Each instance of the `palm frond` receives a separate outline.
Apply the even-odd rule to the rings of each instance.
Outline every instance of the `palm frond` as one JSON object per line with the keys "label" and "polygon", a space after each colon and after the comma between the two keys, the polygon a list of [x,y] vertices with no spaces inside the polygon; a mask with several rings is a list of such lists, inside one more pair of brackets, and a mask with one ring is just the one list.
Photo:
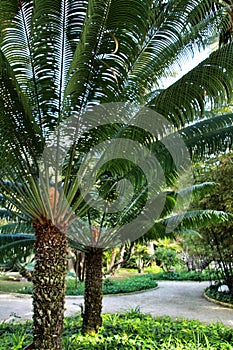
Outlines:
{"label": "palm frond", "polygon": [[1,43],[1,49],[6,57],[14,73],[16,79],[23,93],[26,94],[34,111],[34,116],[38,123],[41,129],[42,125],[41,114],[38,97],[35,68],[32,55],[31,38],[31,21],[33,10],[33,1],[16,1],[14,0],[9,2],[2,0],[0,6],[0,11],[1,15],[0,22],[1,23],[0,27],[2,36]]}
{"label": "palm frond", "polygon": [[139,239],[144,242],[160,238],[169,237],[174,238],[178,234],[190,233],[199,235],[198,228],[221,224],[227,221],[232,219],[232,214],[226,213],[221,211],[211,210],[197,210],[195,211],[191,211],[183,212],[179,214],[172,214],[166,218],[162,218],[156,221],[154,225],[144,236]]}
{"label": "palm frond", "polygon": [[[177,214],[165,219],[160,220],[159,223],[165,225],[165,227],[171,226],[176,227],[174,232],[179,232],[179,229],[186,228],[190,228],[188,229],[194,228],[207,227],[207,226],[220,224],[232,219],[232,215],[228,213],[222,211],[210,210],[198,210],[194,211],[189,211],[185,213]],[[176,225],[177,222],[180,222],[180,224]]]}
{"label": "palm frond", "polygon": [[214,115],[212,117],[196,123],[180,130],[179,132],[183,139],[187,147],[190,151],[191,156],[194,161],[200,159],[216,154],[219,152],[224,152],[232,148],[233,140],[233,113],[228,114]]}
{"label": "palm frond", "polygon": [[206,96],[212,101],[213,105],[226,102],[232,98],[232,77],[233,71],[232,67],[233,57],[233,44],[229,44],[214,52],[205,60],[196,67],[186,74],[176,82],[153,98],[148,101],[149,106],[169,119],[173,125],[179,128],[187,123],[192,121],[203,114]]}
{"label": "palm frond", "polygon": [[61,116],[61,108],[63,95],[65,87],[68,69],[72,55],[71,49],[66,34],[68,24],[69,8],[72,4],[72,0],[63,0],[65,1],[56,0],[52,1],[48,0],[44,1],[40,0],[35,0],[33,8],[33,14],[31,20],[31,46],[32,60],[35,72],[35,82],[37,91],[37,95],[44,133],[50,129],[54,128]]}
{"label": "palm frond", "polygon": [[[137,99],[137,95],[142,101],[142,95],[147,91],[151,91],[155,83],[158,87],[159,79],[167,72],[169,75],[172,71],[172,64],[177,61],[179,66],[185,65],[188,59],[193,56],[194,48],[200,48],[205,46],[212,32],[213,34],[216,21],[218,24],[218,16],[224,16],[223,12],[220,7],[214,9],[214,1],[170,1],[160,6],[159,13],[155,13],[155,20],[152,25],[151,30],[138,57],[137,57],[129,74],[128,85],[126,88],[128,99],[132,96]],[[171,70],[169,72],[168,66]]]}
{"label": "palm frond", "polygon": [[0,234],[14,235],[19,233],[24,234],[34,234],[34,228],[29,223],[17,222],[11,222],[0,226]]}
{"label": "palm frond", "polygon": [[26,242],[33,241],[34,243],[35,239],[35,235],[31,234],[26,234],[19,233],[15,234],[1,234],[0,237],[0,245],[1,245],[0,249],[3,249],[3,246],[8,247],[13,247],[18,244],[20,244],[24,241]]}
{"label": "palm frond", "polygon": [[186,188],[183,188],[177,193],[182,196],[187,196],[192,195],[193,198],[197,199],[203,197],[208,194],[210,194],[214,192],[217,184],[214,182],[202,182],[204,183],[196,184]]}
{"label": "palm frond", "polygon": [[[10,128],[12,135],[11,134],[11,140],[15,134],[14,142],[18,141],[18,145],[22,147],[24,151],[26,146],[33,151],[37,148],[41,149],[40,145],[38,142],[38,138],[36,135],[40,133],[40,130],[34,120],[32,112],[32,108],[29,100],[19,84],[16,76],[13,69],[3,51],[0,48],[0,87],[1,91],[0,98],[0,103],[1,123],[5,123],[1,127],[3,128],[5,124],[5,134]],[[24,142],[24,147],[19,143],[25,141],[25,137],[24,133],[26,133],[28,137],[26,139],[27,143]],[[9,124],[9,127],[6,125]],[[6,134],[5,137],[6,140]]]}
{"label": "palm frond", "polygon": [[87,12],[82,33],[79,40],[74,58],[70,68],[70,79],[64,96],[77,104],[71,103],[78,112],[88,104],[94,104],[125,99],[125,95],[122,91],[127,83],[128,75],[137,57],[139,56],[143,46],[149,39],[148,34],[152,30],[157,14],[159,17],[159,6],[153,6],[153,0],[132,0],[128,1],[120,0],[105,1],[99,0],[90,0],[88,4]]}
{"label": "palm frond", "polygon": [[35,237],[34,235],[26,234],[13,234],[15,235],[0,234],[0,265],[7,266],[12,266],[13,268],[14,264],[16,264],[20,262],[25,262],[28,256],[34,254],[34,247]]}

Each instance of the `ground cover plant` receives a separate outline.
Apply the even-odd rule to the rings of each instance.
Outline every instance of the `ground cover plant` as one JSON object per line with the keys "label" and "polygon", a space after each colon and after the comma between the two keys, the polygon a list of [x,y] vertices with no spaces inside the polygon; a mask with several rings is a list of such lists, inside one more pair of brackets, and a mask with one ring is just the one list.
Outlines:
{"label": "ground cover plant", "polygon": [[214,299],[221,302],[227,303],[233,305],[233,296],[231,292],[229,291],[219,291],[220,284],[213,284],[205,290],[205,294],[212,299]]}
{"label": "ground cover plant", "polygon": [[176,271],[156,273],[154,278],[157,280],[164,280],[185,281],[210,281],[215,279],[217,274],[213,271],[206,271],[204,270],[200,272],[194,271],[182,271],[176,272]]}
{"label": "ground cover plant", "polygon": [[[212,271],[205,271],[200,272],[192,271],[167,272],[153,273],[138,274],[136,270],[131,272],[125,277],[107,278],[103,280],[103,294],[111,294],[126,293],[140,291],[149,289],[154,288],[158,285],[157,281],[162,280],[185,281],[183,280],[196,281],[206,281],[215,280],[217,275]],[[0,278],[0,291],[7,292],[13,292],[18,293],[31,294],[33,286],[31,282],[21,282],[10,279],[7,276],[3,275]],[[67,277],[67,295],[84,295],[84,282],[77,282],[75,278],[71,276]],[[126,276],[125,271],[117,276]]]}
{"label": "ground cover plant", "polygon": [[[110,279],[108,278],[103,281],[103,294],[111,294],[126,293],[140,291],[149,289],[154,288],[158,285],[156,281],[156,274],[146,274],[144,275],[134,275],[130,277],[117,279]],[[5,281],[4,278],[0,276],[0,291],[7,292],[16,292],[26,294],[31,294],[33,286],[31,282],[25,282],[23,283],[10,280],[7,277]],[[84,295],[84,282],[80,282],[76,283],[75,277],[67,278],[67,295]]]}
{"label": "ground cover plant", "polygon": [[[169,317],[152,318],[150,315],[141,313],[136,309],[123,314],[107,314],[103,315],[103,325],[98,333],[94,337],[81,335],[81,318],[79,315],[75,317],[66,318],[63,334],[63,350],[69,350],[89,349],[102,350],[108,349],[113,350],[117,349],[120,350],[164,349],[209,350],[215,349],[222,350],[232,349],[233,345],[233,330],[220,323],[207,325],[197,321],[188,321],[184,319],[175,320]],[[25,324],[15,323],[4,323],[0,325],[0,350],[10,349],[14,350],[19,349],[31,342],[32,338],[32,323],[28,320]]]}

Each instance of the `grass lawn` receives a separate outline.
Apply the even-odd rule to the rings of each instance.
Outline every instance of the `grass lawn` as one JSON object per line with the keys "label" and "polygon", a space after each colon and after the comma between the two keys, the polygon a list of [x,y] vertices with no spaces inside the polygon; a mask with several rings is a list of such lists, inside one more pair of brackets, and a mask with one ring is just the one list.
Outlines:
{"label": "grass lawn", "polygon": [[12,275],[0,274],[0,292],[15,293],[17,293],[19,289],[23,288],[24,287],[30,287],[32,286],[32,282],[21,282],[20,280],[20,276],[18,275]]}

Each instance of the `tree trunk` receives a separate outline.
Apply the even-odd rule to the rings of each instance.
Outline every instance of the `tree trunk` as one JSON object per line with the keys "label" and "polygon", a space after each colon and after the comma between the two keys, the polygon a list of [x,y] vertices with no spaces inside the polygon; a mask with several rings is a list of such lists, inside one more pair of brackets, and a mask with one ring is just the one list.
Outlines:
{"label": "tree trunk", "polygon": [[114,266],[117,252],[117,248],[115,246],[112,250],[111,257],[110,261],[109,268],[107,268],[108,272],[109,270],[110,272],[113,267]]}
{"label": "tree trunk", "polygon": [[102,284],[103,276],[102,272],[103,250],[100,248],[91,248],[86,254],[86,259],[85,257],[86,265],[85,290],[84,295],[84,308],[82,329],[82,333],[92,335],[96,333],[102,324],[101,312],[102,310]]}
{"label": "tree trunk", "polygon": [[76,251],[76,275],[77,275],[80,282],[83,282],[85,277],[85,253]]}
{"label": "tree trunk", "polygon": [[35,254],[36,262],[33,279],[34,286],[33,295],[33,306],[34,310],[33,321],[33,349],[38,350],[62,350],[62,335],[64,316],[65,289],[66,267],[67,247],[66,234],[61,231],[49,221],[42,224],[37,221],[34,225],[36,231]]}

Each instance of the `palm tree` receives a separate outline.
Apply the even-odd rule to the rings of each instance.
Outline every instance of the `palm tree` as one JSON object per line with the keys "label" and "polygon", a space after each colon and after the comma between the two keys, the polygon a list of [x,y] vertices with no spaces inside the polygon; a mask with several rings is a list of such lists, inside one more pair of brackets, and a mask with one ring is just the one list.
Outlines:
{"label": "palm tree", "polygon": [[[206,95],[214,103],[224,102],[231,97],[233,47],[231,43],[223,46],[202,63],[195,70],[164,91],[159,90],[159,79],[165,74],[170,74],[174,63],[185,59],[196,48],[205,47],[217,24],[229,22],[218,1],[205,0],[201,1],[109,0],[91,0],[87,1],[69,0],[62,1],[56,0],[1,0],[0,7],[0,112],[1,173],[0,188],[13,208],[30,219],[36,233],[35,253],[36,261],[34,279],[33,305],[34,309],[33,344],[34,349],[62,349],[61,337],[63,324],[67,241],[68,230],[72,239],[80,244],[80,234],[76,236],[73,230],[80,231],[79,227],[74,225],[70,205],[77,217],[86,218],[87,231],[92,242],[85,245],[86,238],[84,233],[81,241],[87,257],[87,281],[92,279],[92,287],[87,283],[85,294],[84,332],[91,332],[97,329],[101,323],[101,296],[93,301],[94,292],[101,294],[100,280],[103,248],[94,244],[100,235],[100,227],[104,220],[111,224],[111,218],[99,217],[89,203],[85,203],[74,175],[88,150],[99,142],[118,135],[139,141],[158,156],[166,168],[165,172],[167,179],[175,177],[174,165],[170,157],[166,163],[166,151],[160,141],[126,121],[118,125],[95,127],[69,149],[60,178],[57,173],[51,179],[48,167],[41,175],[41,159],[46,162],[42,155],[48,140],[62,123],[96,105],[106,102],[132,101],[139,106],[148,106],[162,114],[176,131],[203,116],[204,104]],[[115,198],[116,167],[120,177],[127,173],[138,193],[142,193],[135,206],[137,215],[146,196],[143,186],[147,182],[141,171],[136,171],[139,181],[132,181],[132,174],[135,169],[130,162],[119,160],[112,163],[110,173],[107,168],[97,175],[97,189],[108,202]],[[224,123],[213,120],[213,131],[228,128],[231,139],[229,120]],[[94,318],[91,303],[97,306]]]}
{"label": "palm tree", "polygon": [[[193,229],[198,229],[212,225],[219,225],[231,219],[231,215],[221,211],[211,210],[196,210],[178,213],[174,213],[174,208],[176,208],[177,200],[178,196],[182,193],[192,193],[192,199],[198,200],[207,194],[213,193],[216,186],[214,182],[201,183],[203,184],[193,185],[191,188],[181,189],[180,193],[173,191],[166,191],[166,202],[160,217],[156,220],[151,228],[147,233],[131,244],[135,244],[136,242],[143,243],[156,239],[160,240],[160,237],[167,237],[166,229],[170,226],[175,228],[170,235],[173,239],[176,235],[193,234],[199,234]],[[7,259],[12,263],[16,260],[16,266],[19,267],[18,260],[24,259],[32,252],[35,239],[35,234],[32,233],[32,228],[27,223],[17,222],[13,222],[0,226],[0,251],[3,262]],[[94,274],[99,287],[99,292],[95,288],[89,293],[91,300],[87,299],[90,303],[93,309],[88,310],[86,323],[83,323],[83,327],[87,327],[83,332],[93,333],[101,323],[102,293],[102,266],[98,266],[99,275],[95,276],[96,270],[96,259],[88,267],[94,269],[89,277],[87,273],[86,283],[86,287],[93,288],[93,283],[92,279]],[[95,308],[94,302],[98,302],[100,306],[99,310]],[[8,213],[6,217],[15,217],[14,213]],[[70,239],[70,246],[75,243]],[[98,260],[102,262],[102,257]],[[96,258],[96,254],[92,254]],[[92,293],[95,295],[93,298]]]}

